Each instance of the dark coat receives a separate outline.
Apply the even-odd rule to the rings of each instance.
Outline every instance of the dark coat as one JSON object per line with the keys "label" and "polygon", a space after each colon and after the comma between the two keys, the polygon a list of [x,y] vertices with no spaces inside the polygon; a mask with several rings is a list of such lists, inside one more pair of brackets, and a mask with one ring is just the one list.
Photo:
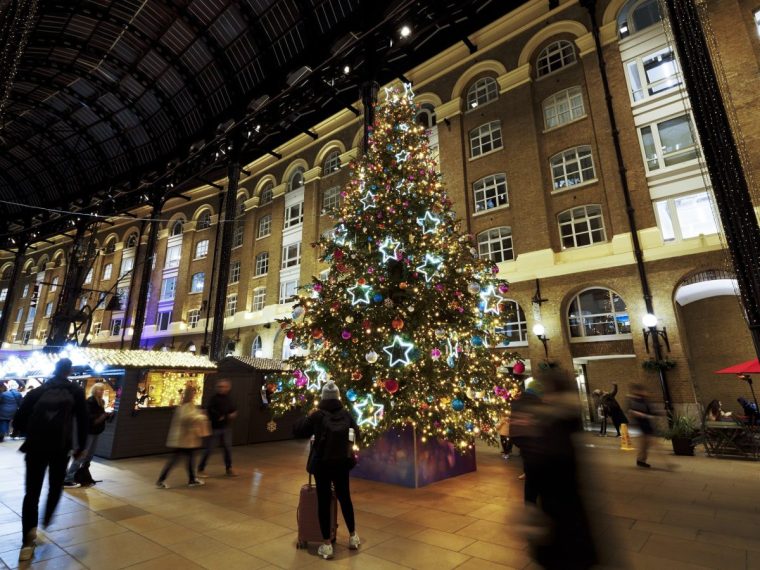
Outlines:
{"label": "dark coat", "polygon": [[615,397],[618,391],[618,388],[617,384],[613,384],[613,391],[609,393],[605,393],[601,398],[601,405],[603,406],[614,425],[618,426],[623,423],[627,424],[628,420],[621,407]]}
{"label": "dark coat", "polygon": [[342,410],[350,420],[350,424],[354,431],[356,443],[360,438],[359,429],[353,416],[345,409],[340,400],[321,400],[316,411],[296,422],[293,428],[294,436],[302,438],[314,437],[314,444],[307,461],[307,469],[311,474],[322,466],[328,468],[351,469],[355,463],[348,458],[328,465],[323,459],[324,451],[320,446],[323,422],[327,412],[334,413]]}
{"label": "dark coat", "polygon": [[23,398],[19,392],[15,390],[8,390],[0,394],[0,420],[11,420],[14,416],[21,403]]}
{"label": "dark coat", "polygon": [[90,396],[86,402],[89,421],[89,433],[94,435],[102,433],[105,429],[106,423],[106,413],[104,408],[98,400],[94,396]]}

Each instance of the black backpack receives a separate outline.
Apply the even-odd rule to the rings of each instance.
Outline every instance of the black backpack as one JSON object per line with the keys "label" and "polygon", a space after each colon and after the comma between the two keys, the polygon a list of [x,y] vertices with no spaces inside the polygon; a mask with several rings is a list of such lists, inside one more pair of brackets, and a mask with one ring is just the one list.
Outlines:
{"label": "black backpack", "polygon": [[352,426],[351,417],[343,408],[334,412],[329,412],[323,409],[323,418],[321,424],[320,449],[319,457],[326,462],[338,462],[353,457],[353,443],[349,441],[349,430]]}
{"label": "black backpack", "polygon": [[65,449],[70,446],[73,426],[72,420],[75,401],[73,392],[68,385],[59,385],[44,386],[37,388],[43,391],[34,406],[27,427],[27,437],[33,440],[35,444],[57,449]]}

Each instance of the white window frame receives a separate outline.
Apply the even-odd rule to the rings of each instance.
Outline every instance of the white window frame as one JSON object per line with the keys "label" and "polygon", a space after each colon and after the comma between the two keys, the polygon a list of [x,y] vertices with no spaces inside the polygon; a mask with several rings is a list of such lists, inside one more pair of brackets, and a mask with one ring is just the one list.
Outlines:
{"label": "white window frame", "polygon": [[229,284],[235,284],[239,283],[240,279],[241,271],[241,261],[237,260],[232,263],[230,268],[229,279]]}
{"label": "white window frame", "polygon": [[195,245],[194,252],[194,259],[202,259],[208,257],[209,247],[209,239],[199,240]]}
{"label": "white window frame", "polygon": [[189,309],[187,315],[187,324],[189,329],[193,329],[197,328],[200,320],[200,309]]}
{"label": "white window frame", "polygon": [[102,277],[103,280],[110,280],[112,276],[113,267],[113,263],[108,263],[104,265]]}
{"label": "white window frame", "polygon": [[17,310],[16,316],[15,323],[19,323],[21,322],[23,318],[23,313],[24,309],[25,308],[21,307]]}
{"label": "white window frame", "polygon": [[[600,204],[585,204],[568,209],[558,213],[557,220],[560,238],[560,243],[563,250],[580,248],[599,244],[607,241],[603,210]],[[578,245],[578,237],[583,235],[588,235],[590,243],[586,244]],[[591,228],[593,220],[599,220],[600,224],[600,228]],[[563,236],[563,227],[568,227],[572,230],[567,236]],[[565,237],[572,237],[573,245],[565,245]],[[600,230],[603,238],[599,240],[594,239],[594,234],[599,232]],[[578,232],[577,225],[585,223],[586,228]],[[560,219],[564,214],[569,214],[570,218],[564,222]],[[579,210],[583,210],[583,215],[578,217],[574,217]],[[591,214],[590,209],[595,209]]]}
{"label": "white window frame", "polygon": [[497,82],[493,77],[487,76],[479,79],[472,84],[468,89],[466,97],[467,111],[469,112],[499,99],[499,87]]}
{"label": "white window frame", "polygon": [[120,268],[119,277],[120,279],[128,273],[133,270],[134,266],[134,257],[129,256],[127,257],[122,257]]}
{"label": "white window frame", "polygon": [[759,37],[760,37],[760,9],[758,9],[754,11],[754,20],[756,31]]}
{"label": "white window frame", "polygon": [[51,317],[52,315],[53,306],[53,302],[47,302],[45,306],[44,317],[47,318]]}
{"label": "white window frame", "polygon": [[204,230],[210,228],[212,224],[212,214],[210,210],[206,209],[200,214],[197,220],[196,226],[196,230]]}
{"label": "white window frame", "polygon": [[551,43],[544,47],[537,57],[536,64],[536,70],[537,78],[545,77],[577,62],[574,44],[566,40],[559,40]]}
{"label": "white window frame", "polygon": [[303,224],[304,216],[304,205],[303,200],[285,207],[285,213],[283,225],[284,230],[295,228]]}
{"label": "white window frame", "polygon": [[[476,214],[483,212],[500,208],[505,208],[509,206],[509,200],[507,179],[505,173],[497,173],[481,178],[473,183],[473,196]],[[488,206],[492,200],[494,205]]]}
{"label": "white window frame", "polygon": [[553,94],[545,99],[542,104],[542,108],[545,130],[547,131],[552,130],[581,119],[587,116],[582,90],[580,86],[573,86]]}
{"label": "white window frame", "polygon": [[269,264],[269,252],[262,252],[256,255],[255,262],[255,276],[258,277],[263,276],[268,274]]}
{"label": "white window frame", "polygon": [[[494,333],[499,340],[505,337],[508,342],[501,341],[496,343],[495,347],[519,347],[528,345],[528,337],[527,320],[524,311],[517,301],[510,299],[505,299],[502,303],[502,321],[501,326],[495,328]],[[512,340],[512,335],[507,333],[516,333],[516,339]]]}
{"label": "white window frame", "polygon": [[138,239],[138,237],[137,233],[133,233],[129,235],[125,241],[125,245],[124,249],[131,249],[136,248]]}
{"label": "white window frame", "polygon": [[237,311],[237,305],[238,297],[237,293],[227,295],[225,303],[225,318],[230,318],[234,317]]}
{"label": "white window frame", "polygon": [[327,176],[331,175],[339,171],[341,167],[340,154],[341,154],[339,150],[336,149],[329,152],[326,157],[323,164],[322,175]]}
{"label": "white window frame", "polygon": [[[670,196],[666,198],[655,200],[653,204],[658,224],[664,242],[673,243],[689,239],[699,238],[704,235],[713,235],[719,233],[721,228],[711,194],[706,190],[691,192]],[[713,224],[708,231],[699,232],[692,235],[684,235],[684,218],[694,221],[696,217],[692,214],[683,216],[679,215],[678,201],[691,198],[695,198],[706,201],[709,206],[709,219],[701,221]],[[667,233],[671,233],[672,237],[667,237]]]}
{"label": "white window frame", "polygon": [[243,246],[244,242],[244,234],[245,228],[243,220],[239,220],[234,223],[232,246],[233,249]]}
{"label": "white window frame", "polygon": [[109,325],[110,336],[118,336],[121,334],[123,325],[123,318],[112,318]]}
{"label": "white window frame", "polygon": [[3,301],[5,301],[7,298],[8,290],[7,286],[6,288],[2,288],[0,291],[0,302]]}
{"label": "white window frame", "polygon": [[[297,167],[290,176],[288,180],[287,187],[287,192],[291,192],[299,189],[305,186],[304,176],[305,170],[301,167]],[[299,181],[301,184],[296,185]]]}
{"label": "white window frame", "polygon": [[[205,272],[202,271],[192,274],[191,278],[191,282],[190,293],[202,293],[205,289]],[[200,288],[196,287],[199,282],[201,284]],[[197,278],[199,275],[203,277]]]}
{"label": "white window frame", "polygon": [[105,254],[113,254],[115,251],[116,242],[116,238],[112,237],[105,243],[104,248],[103,250]]}
{"label": "white window frame", "polygon": [[97,337],[99,336],[102,329],[102,323],[100,322],[96,322],[92,324],[92,335],[93,337]]}
{"label": "white window frame", "polygon": [[165,269],[179,267],[181,261],[182,247],[182,243],[178,244],[168,245],[166,252]]}
{"label": "white window frame", "polygon": [[[619,332],[625,328],[620,324],[623,317],[628,317],[628,329],[632,331],[632,324],[630,318],[630,312],[623,298],[616,291],[603,287],[590,287],[579,291],[569,302],[565,322],[568,329],[568,334],[571,343],[630,339],[632,336],[631,332]],[[605,291],[609,294],[610,311],[584,314],[580,298],[583,294],[596,290]],[[612,334],[586,334],[586,328],[585,321],[597,317],[605,317],[610,317],[615,326],[616,333]],[[625,310],[621,311],[616,310],[614,303],[614,295],[625,305]],[[581,335],[574,335],[571,320],[578,320],[577,325],[580,329]],[[576,317],[572,315],[575,308],[578,313]]]}
{"label": "white window frame", "polygon": [[55,292],[57,289],[59,282],[59,278],[57,277],[53,277],[51,281],[49,292]]}
{"label": "white window frame", "polygon": [[339,207],[341,202],[341,186],[335,186],[326,189],[323,191],[322,200],[322,215],[327,214]]}
{"label": "white window frame", "polygon": [[176,294],[177,278],[176,276],[173,276],[162,279],[160,295],[160,301],[164,301],[171,300],[175,299]]}
{"label": "white window frame", "polygon": [[156,323],[156,331],[168,331],[170,327],[172,319],[172,310],[163,310],[157,312]]}
{"label": "white window frame", "polygon": [[[92,283],[94,271],[93,268],[90,268],[87,273],[85,277],[84,284],[88,284]],[[25,293],[26,293],[28,285],[26,286],[25,287]],[[22,295],[25,297],[26,295],[27,294]]]}
{"label": "white window frame", "polygon": [[274,185],[271,183],[267,183],[262,190],[260,196],[260,201],[259,205],[262,206],[271,203],[273,200],[273,195]]}
{"label": "white window frame", "polygon": [[258,220],[257,231],[257,239],[261,239],[271,235],[272,215],[267,213]]}
{"label": "white window frame", "polygon": [[[626,79],[632,104],[638,104],[669,93],[680,88],[683,84],[679,63],[674,50],[672,46],[661,46],[655,50],[648,50],[642,55],[624,63]],[[650,83],[646,67],[648,62],[669,53],[672,57],[673,73]],[[634,78],[638,81],[640,85],[634,85]],[[656,92],[650,93],[650,90],[656,90]]]}
{"label": "white window frame", "polygon": [[582,145],[561,151],[550,158],[550,165],[552,176],[553,192],[561,192],[570,188],[592,183],[598,181],[596,173],[591,146],[587,145]]}
{"label": "white window frame", "polygon": [[30,286],[28,283],[24,285],[22,292],[21,298],[25,298],[28,296],[30,288]]}
{"label": "white window frame", "polygon": [[266,287],[258,287],[253,290],[252,307],[252,311],[259,311],[263,310],[266,305]]}
{"label": "white window frame", "polygon": [[[481,259],[488,259],[495,263],[500,263],[504,261],[511,261],[515,259],[512,233],[511,227],[505,226],[498,226],[479,233],[477,237],[478,254]],[[504,246],[508,242],[507,248]]]}
{"label": "white window frame", "polygon": [[[692,118],[690,112],[660,119],[655,122],[644,125],[638,128],[639,141],[646,171],[651,174],[657,174],[696,163],[699,159],[700,149]],[[683,118],[687,118],[692,144],[665,154],[660,133],[660,126],[665,123]],[[645,132],[648,128],[651,135],[655,153],[652,157],[648,156],[644,142]],[[666,160],[671,160],[680,156],[688,158],[666,165]],[[686,157],[691,153],[695,154],[691,157]]]}
{"label": "white window frame", "polygon": [[[618,26],[618,32],[621,39],[625,39],[651,27],[662,21],[662,14],[659,8],[658,0],[640,0],[639,2],[633,3],[628,7],[626,19],[623,23],[619,18],[617,22]],[[646,3],[652,3],[658,7],[658,12],[660,19],[650,25],[640,29],[633,25],[632,13]]]}
{"label": "white window frame", "polygon": [[[298,278],[285,280],[280,282],[279,304],[284,304],[295,299],[291,299],[297,295],[298,287]],[[292,293],[288,294],[288,290],[292,289]]]}
{"label": "white window frame", "polygon": [[471,130],[469,134],[470,150],[470,156],[472,159],[480,157],[499,150],[503,148],[503,143],[501,125],[501,120],[494,120],[479,126]]}
{"label": "white window frame", "polygon": [[182,236],[184,229],[184,220],[180,219],[175,221],[172,225],[171,229],[169,233],[169,237]]}
{"label": "white window frame", "polygon": [[263,357],[263,342],[260,335],[257,335],[254,339],[251,350],[251,357]]}
{"label": "white window frame", "polygon": [[300,266],[301,260],[301,242],[297,242],[291,243],[282,246],[281,269],[286,269]]}

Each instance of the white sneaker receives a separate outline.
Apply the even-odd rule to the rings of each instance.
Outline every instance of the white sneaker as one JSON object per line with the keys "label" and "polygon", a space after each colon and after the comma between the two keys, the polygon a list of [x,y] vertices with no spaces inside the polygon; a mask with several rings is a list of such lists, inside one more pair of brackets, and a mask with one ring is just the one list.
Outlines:
{"label": "white sneaker", "polygon": [[360,539],[357,533],[349,536],[349,549],[354,550],[358,550],[361,543]]}
{"label": "white sneaker", "polygon": [[205,485],[205,482],[199,479],[196,479],[188,483],[188,486],[191,487],[201,486]]}
{"label": "white sneaker", "polygon": [[157,482],[156,485],[157,488],[162,489],[169,489],[169,485],[164,482]]}
{"label": "white sneaker", "polygon": [[321,544],[318,549],[318,555],[325,559],[325,560],[333,558],[334,554],[333,545]]}

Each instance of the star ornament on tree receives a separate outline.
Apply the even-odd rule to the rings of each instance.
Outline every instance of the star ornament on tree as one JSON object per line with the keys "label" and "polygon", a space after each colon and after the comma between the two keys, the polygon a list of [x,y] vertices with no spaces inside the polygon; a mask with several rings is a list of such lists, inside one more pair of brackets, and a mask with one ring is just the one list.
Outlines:
{"label": "star ornament on tree", "polygon": [[438,271],[443,261],[440,257],[429,253],[425,254],[424,263],[414,269],[425,276],[425,281],[429,283]]}
{"label": "star ornament on tree", "polygon": [[410,354],[414,348],[414,344],[403,340],[399,335],[395,335],[393,341],[390,345],[383,347],[383,351],[389,356],[389,367],[393,367],[399,364],[406,366],[410,364]]}
{"label": "star ornament on tree", "polygon": [[303,373],[307,380],[307,384],[306,389],[309,391],[313,390],[319,392],[321,389],[322,385],[328,381],[328,374],[326,369],[322,365],[317,362],[312,362],[309,368]]}
{"label": "star ornament on tree", "polygon": [[379,249],[382,255],[382,263],[385,263],[390,260],[398,260],[398,252],[401,242],[397,241],[391,236],[387,236],[382,243]]}
{"label": "star ornament on tree", "polygon": [[371,286],[367,285],[362,285],[357,283],[356,285],[347,289],[348,292],[351,296],[351,303],[355,306],[361,304],[370,305],[370,296],[372,292]]}
{"label": "star ornament on tree", "polygon": [[365,211],[371,208],[375,207],[375,196],[372,192],[368,190],[360,200],[362,204]]}
{"label": "star ornament on tree", "polygon": [[375,428],[383,417],[384,409],[384,405],[375,403],[372,395],[370,394],[362,401],[354,404],[353,408],[357,416],[357,425],[360,426],[368,424]]}
{"label": "star ornament on tree", "polygon": [[394,156],[397,163],[401,163],[405,162],[409,159],[410,153],[406,150],[402,150],[395,154]]}
{"label": "star ornament on tree", "polygon": [[497,293],[494,285],[490,285],[479,294],[481,301],[481,309],[484,313],[488,314],[488,313],[497,315],[500,314],[500,305],[505,299]]}
{"label": "star ornament on tree", "polygon": [[333,240],[336,245],[343,246],[345,245],[349,233],[347,228],[344,224],[340,224],[335,227],[333,235]]}
{"label": "star ornament on tree", "polygon": [[429,211],[426,211],[424,216],[416,219],[417,225],[423,228],[423,234],[434,234],[437,230],[442,220],[436,216]]}

